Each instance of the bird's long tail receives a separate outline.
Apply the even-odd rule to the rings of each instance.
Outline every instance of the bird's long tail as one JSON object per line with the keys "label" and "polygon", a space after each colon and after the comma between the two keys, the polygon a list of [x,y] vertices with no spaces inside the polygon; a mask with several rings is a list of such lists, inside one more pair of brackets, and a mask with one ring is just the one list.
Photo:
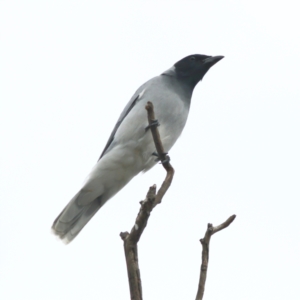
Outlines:
{"label": "bird's long tail", "polygon": [[70,201],[67,205],[55,220],[52,226],[52,232],[56,235],[66,243],[71,242],[78,234],[94,215],[101,207],[104,203],[101,198],[101,196],[97,197],[94,201],[84,205],[80,204],[78,200],[82,196],[83,192],[79,191]]}

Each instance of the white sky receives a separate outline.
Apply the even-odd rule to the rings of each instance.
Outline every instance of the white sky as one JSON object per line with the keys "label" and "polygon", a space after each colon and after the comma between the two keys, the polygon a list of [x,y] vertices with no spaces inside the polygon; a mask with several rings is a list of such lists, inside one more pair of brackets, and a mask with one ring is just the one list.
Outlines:
{"label": "white sky", "polygon": [[147,80],[163,72],[184,56],[191,54],[225,55],[225,59],[212,68],[195,90],[188,122],[182,136],[170,153],[176,172],[173,184],[161,205],[155,209],[139,244],[139,257],[145,299],[195,299],[198,281],[201,256],[199,239],[203,237],[208,221],[217,225],[235,213],[238,217],[229,228],[212,237],[205,299],[256,300],[299,299],[300,251],[299,131],[300,127],[299,82],[300,75],[299,4],[295,1],[250,1],[246,4],[239,1],[182,1],[178,2],[130,1],[102,3],[97,1],[0,1],[1,42],[0,55],[1,108],[0,113],[1,148],[0,231],[1,246],[0,259],[0,299],[10,300],[109,299],[116,300],[130,299],[123,248],[119,233],[131,229],[139,208],[139,201],[144,198],[149,185],[160,184],[165,174],[160,165],[145,174],[138,176],[100,211],[69,246],[62,245],[50,232],[51,223],[79,188],[100,154],[121,111],[137,88]]}

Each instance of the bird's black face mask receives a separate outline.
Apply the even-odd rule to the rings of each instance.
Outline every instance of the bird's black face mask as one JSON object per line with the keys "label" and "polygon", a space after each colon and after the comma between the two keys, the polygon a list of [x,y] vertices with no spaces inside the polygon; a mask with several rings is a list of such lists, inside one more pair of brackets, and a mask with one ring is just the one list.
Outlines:
{"label": "bird's black face mask", "polygon": [[191,55],[184,58],[179,61],[174,65],[176,74],[179,79],[184,81],[193,88],[197,85],[198,82],[202,80],[207,71],[216,63],[224,57],[222,56],[209,56],[205,55],[195,54],[196,55]]}

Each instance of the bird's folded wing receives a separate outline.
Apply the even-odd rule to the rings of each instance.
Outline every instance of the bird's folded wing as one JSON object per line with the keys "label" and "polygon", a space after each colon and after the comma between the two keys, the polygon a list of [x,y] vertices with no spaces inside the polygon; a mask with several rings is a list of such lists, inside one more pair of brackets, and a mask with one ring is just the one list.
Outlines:
{"label": "bird's folded wing", "polygon": [[121,114],[115,126],[101,155],[98,160],[99,161],[109,149],[114,139],[114,137],[119,127],[128,114],[136,104],[138,100],[140,100],[145,90],[145,85],[148,83],[146,83],[140,87],[132,97],[129,102],[124,109]]}

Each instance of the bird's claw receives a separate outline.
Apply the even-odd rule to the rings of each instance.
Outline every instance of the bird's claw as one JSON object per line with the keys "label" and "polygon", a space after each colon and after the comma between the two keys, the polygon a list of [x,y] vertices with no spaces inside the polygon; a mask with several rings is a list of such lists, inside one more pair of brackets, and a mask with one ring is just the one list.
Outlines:
{"label": "bird's claw", "polygon": [[146,131],[150,128],[153,127],[157,127],[161,125],[159,124],[158,120],[153,120],[152,123],[145,127],[145,131]]}
{"label": "bird's claw", "polygon": [[167,156],[168,152],[164,152],[163,151],[162,156],[167,158],[165,160],[161,160],[159,157],[158,153],[157,152],[153,152],[152,155],[158,158],[155,159],[156,163],[157,162],[165,163],[170,161],[170,160],[169,156]]}
{"label": "bird's claw", "polygon": [[170,161],[170,157],[166,155],[164,160],[160,160],[162,161],[159,163],[163,164],[171,162]]}

